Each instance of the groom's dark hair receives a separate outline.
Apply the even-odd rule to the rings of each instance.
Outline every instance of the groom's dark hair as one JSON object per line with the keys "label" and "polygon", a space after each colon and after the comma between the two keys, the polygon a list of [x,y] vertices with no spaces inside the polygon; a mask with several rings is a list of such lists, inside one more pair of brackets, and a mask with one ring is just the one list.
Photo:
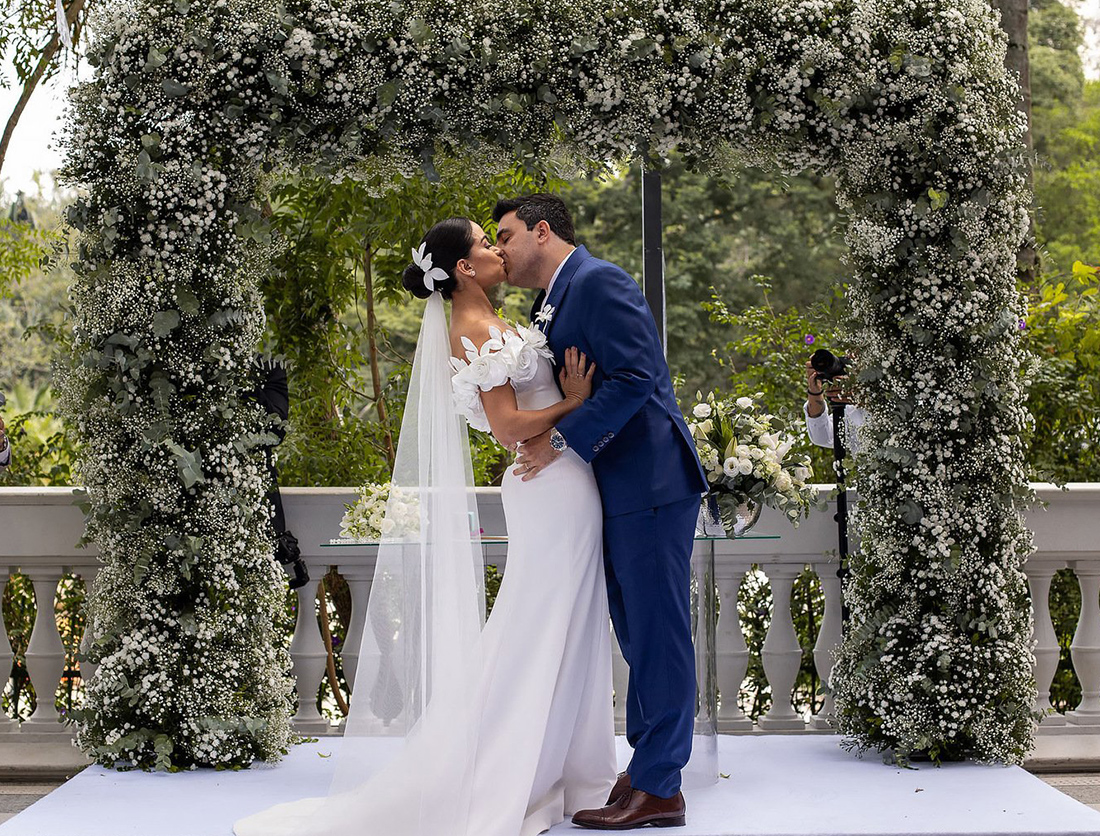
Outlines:
{"label": "groom's dark hair", "polygon": [[535,193],[520,197],[500,199],[493,209],[493,219],[497,224],[506,214],[515,211],[518,219],[524,222],[530,232],[540,221],[545,220],[553,233],[567,243],[576,246],[576,236],[572,217],[564,201],[556,195],[541,193]]}

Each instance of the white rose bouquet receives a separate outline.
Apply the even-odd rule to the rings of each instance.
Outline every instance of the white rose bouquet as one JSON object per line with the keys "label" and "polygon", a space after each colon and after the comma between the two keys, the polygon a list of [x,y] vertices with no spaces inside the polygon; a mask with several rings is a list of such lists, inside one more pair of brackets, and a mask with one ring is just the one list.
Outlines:
{"label": "white rose bouquet", "polygon": [[354,505],[345,505],[346,511],[341,523],[341,538],[364,541],[376,541],[386,537],[400,537],[420,531],[419,499],[413,491],[396,487],[391,482],[367,484],[357,489],[358,498]]}
{"label": "white rose bouquet", "polygon": [[793,525],[797,526],[801,518],[817,501],[816,491],[807,484],[813,475],[808,455],[796,449],[797,437],[786,432],[782,421],[759,410],[751,397],[719,398],[712,392],[704,398],[700,393],[687,421],[710,487],[706,501],[716,500],[720,517],[728,536],[734,536],[739,509],[747,505],[769,506],[782,512]]}

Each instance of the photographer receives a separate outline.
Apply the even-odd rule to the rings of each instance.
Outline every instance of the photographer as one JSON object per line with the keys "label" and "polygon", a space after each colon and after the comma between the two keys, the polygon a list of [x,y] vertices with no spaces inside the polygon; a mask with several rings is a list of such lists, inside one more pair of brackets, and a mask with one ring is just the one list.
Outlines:
{"label": "photographer", "polygon": [[[309,581],[308,569],[301,558],[297,539],[286,527],[285,517],[278,486],[278,473],[274,461],[273,446],[266,449],[267,466],[271,484],[268,499],[272,507],[272,520],[276,535],[275,556],[291,576],[289,587],[294,590],[304,585]],[[286,369],[276,361],[257,358],[253,365],[260,381],[250,397],[261,405],[269,415],[276,415],[281,419],[272,430],[280,444],[286,434],[285,423],[289,414],[289,390]]]}
{"label": "photographer", "polygon": [[[807,377],[807,400],[804,407],[808,436],[814,445],[831,448],[834,444],[833,421],[829,405],[844,404],[844,429],[843,438],[848,449],[854,453],[859,451],[859,439],[856,430],[866,422],[866,412],[860,407],[853,405],[847,398],[847,393],[842,389],[830,389],[809,358],[806,363]],[[838,375],[830,379],[834,381],[843,381],[846,375]]]}

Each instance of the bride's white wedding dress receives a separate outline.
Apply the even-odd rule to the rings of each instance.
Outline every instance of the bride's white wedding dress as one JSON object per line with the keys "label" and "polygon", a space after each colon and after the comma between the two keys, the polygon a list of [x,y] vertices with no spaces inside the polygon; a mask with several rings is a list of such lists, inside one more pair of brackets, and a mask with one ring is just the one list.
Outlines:
{"label": "bride's white wedding dress", "polygon": [[[467,773],[471,778],[468,811],[455,812],[456,829],[435,836],[535,836],[580,809],[603,806],[615,776],[610,631],[604,576],[601,501],[591,467],[570,450],[527,483],[508,470],[502,482],[502,494],[509,539],[505,576],[481,636],[482,672],[477,685],[479,711],[470,712],[432,701],[399,755],[357,789],[325,797],[281,804],[235,823],[236,836],[399,836],[422,833],[421,806],[433,796],[433,777]],[[479,349],[467,344],[469,363],[456,359],[452,382],[456,405],[474,427],[489,429],[479,393],[511,380],[520,410],[540,410],[561,400],[543,335],[538,330],[521,327],[494,337]],[[448,718],[473,716],[476,729],[458,728]]]}

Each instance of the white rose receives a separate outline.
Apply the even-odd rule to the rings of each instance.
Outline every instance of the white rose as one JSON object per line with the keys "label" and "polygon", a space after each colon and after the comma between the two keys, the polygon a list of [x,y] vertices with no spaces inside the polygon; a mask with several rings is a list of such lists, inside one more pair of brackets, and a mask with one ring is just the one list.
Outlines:
{"label": "white rose", "polygon": [[740,397],[735,402],[738,407],[742,409],[748,409],[753,406],[753,402],[751,398],[747,397]]}
{"label": "white rose", "polygon": [[776,489],[782,492],[788,491],[793,485],[790,475],[784,471],[780,471],[775,478],[775,485]]}
{"label": "white rose", "polygon": [[808,467],[798,466],[793,471],[795,478],[802,482],[804,482],[810,478],[812,474],[812,470]]}
{"label": "white rose", "polygon": [[380,530],[383,535],[387,535],[393,532],[396,526],[395,520],[387,516],[381,523]]}
{"label": "white rose", "polygon": [[723,471],[727,477],[735,477],[738,473],[738,462],[735,458],[727,458],[723,464]]}
{"label": "white rose", "polygon": [[518,382],[526,382],[533,378],[536,373],[539,355],[521,340],[512,338],[504,350],[511,352],[510,363],[513,370],[513,379]]}
{"label": "white rose", "polygon": [[505,383],[508,378],[509,367],[504,358],[494,353],[479,358],[470,365],[468,374],[481,390],[488,391]]}
{"label": "white rose", "polygon": [[710,405],[705,403],[700,403],[695,406],[693,410],[693,415],[698,418],[703,419],[710,417],[712,413],[712,409]]}
{"label": "white rose", "polygon": [[750,475],[753,471],[753,464],[751,459],[741,459],[737,464],[737,469],[740,474],[745,475]]}

